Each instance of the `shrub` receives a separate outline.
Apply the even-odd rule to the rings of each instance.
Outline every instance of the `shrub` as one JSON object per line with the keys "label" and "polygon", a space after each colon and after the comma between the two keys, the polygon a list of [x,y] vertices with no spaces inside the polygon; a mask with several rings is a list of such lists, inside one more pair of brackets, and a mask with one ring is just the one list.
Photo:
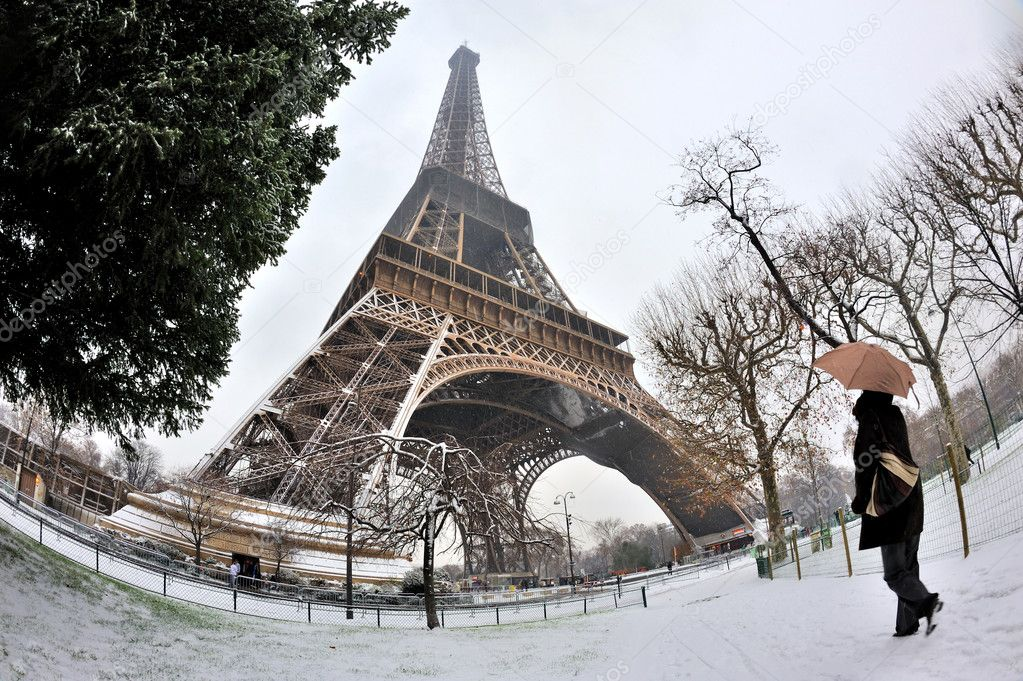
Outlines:
{"label": "shrub", "polygon": [[420,568],[413,568],[405,573],[402,582],[402,592],[412,594],[420,594],[424,593],[424,582],[423,570]]}

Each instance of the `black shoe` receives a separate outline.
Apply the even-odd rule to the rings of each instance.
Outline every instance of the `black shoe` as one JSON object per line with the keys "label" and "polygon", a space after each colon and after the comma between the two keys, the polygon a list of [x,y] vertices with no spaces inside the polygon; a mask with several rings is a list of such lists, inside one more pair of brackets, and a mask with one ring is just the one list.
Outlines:
{"label": "black shoe", "polygon": [[897,631],[891,636],[895,637],[906,637],[911,636],[917,633],[919,629],[919,624],[915,624],[911,629],[902,632]]}
{"label": "black shoe", "polygon": [[934,593],[925,602],[924,608],[921,613],[927,620],[927,625],[925,635],[930,635],[937,626],[934,622],[934,618],[935,614],[941,611],[943,607],[943,603],[940,599],[938,594]]}

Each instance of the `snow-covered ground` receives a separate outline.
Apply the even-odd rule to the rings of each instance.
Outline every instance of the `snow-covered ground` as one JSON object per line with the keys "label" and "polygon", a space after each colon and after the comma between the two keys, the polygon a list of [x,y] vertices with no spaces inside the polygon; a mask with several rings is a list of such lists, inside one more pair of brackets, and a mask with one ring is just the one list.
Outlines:
{"label": "snow-covered ground", "polygon": [[148,595],[98,576],[0,525],[0,679],[278,679],[526,679],[715,679],[844,680],[1023,679],[1017,646],[1023,639],[1023,544],[1015,537],[980,546],[967,560],[951,556],[923,566],[923,579],[947,601],[937,631],[930,637],[891,638],[896,602],[878,574],[839,579],[760,581],[750,563],[728,571],[716,571],[653,594],[649,606],[526,625],[438,631],[333,627],[244,618]]}

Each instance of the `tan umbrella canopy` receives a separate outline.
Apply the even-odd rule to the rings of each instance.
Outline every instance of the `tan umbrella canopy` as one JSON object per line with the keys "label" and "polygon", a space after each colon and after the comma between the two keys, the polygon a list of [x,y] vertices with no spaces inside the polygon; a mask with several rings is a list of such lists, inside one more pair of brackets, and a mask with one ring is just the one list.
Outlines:
{"label": "tan umbrella canopy", "polygon": [[909,365],[878,345],[862,342],[853,342],[844,344],[824,354],[814,362],[813,366],[830,374],[849,390],[858,389],[882,392],[907,398],[910,387],[917,381]]}

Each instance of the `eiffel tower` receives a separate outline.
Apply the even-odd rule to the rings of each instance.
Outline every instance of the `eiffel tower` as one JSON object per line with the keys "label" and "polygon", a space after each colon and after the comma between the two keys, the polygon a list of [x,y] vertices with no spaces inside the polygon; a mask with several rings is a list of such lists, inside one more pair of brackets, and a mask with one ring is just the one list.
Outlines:
{"label": "eiffel tower", "polygon": [[[699,510],[689,496],[693,483],[671,474],[683,459],[657,431],[662,407],[637,383],[625,335],[593,320],[575,307],[535,247],[529,211],[509,199],[496,164],[487,131],[477,76],[478,54],[461,45],[449,59],[450,75],[418,177],[359,267],[315,343],[246,414],[191,474],[196,479],[227,479],[239,495],[285,506],[304,503],[320,477],[328,474],[352,437],[374,433],[442,438],[448,434],[479,453],[494,452],[503,457],[519,504],[524,503],[540,474],[562,460],[579,455],[619,471],[649,494],[686,539],[739,526],[744,520],[732,503]],[[372,474],[364,480],[364,494],[381,480]]]}

